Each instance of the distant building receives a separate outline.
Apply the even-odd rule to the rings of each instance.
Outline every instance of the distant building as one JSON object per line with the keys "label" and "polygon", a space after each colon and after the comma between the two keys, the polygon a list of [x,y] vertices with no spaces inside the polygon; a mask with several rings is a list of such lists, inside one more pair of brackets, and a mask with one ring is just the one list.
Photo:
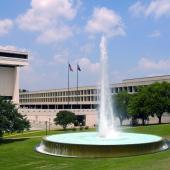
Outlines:
{"label": "distant building", "polygon": [[28,65],[28,54],[25,52],[16,51],[6,50],[1,50],[0,48],[0,96],[2,96],[8,100],[12,100],[14,103],[19,104],[19,67],[21,67],[27,65]]}
{"label": "distant building", "polygon": [[[20,112],[25,115],[27,115],[28,119],[32,122],[32,125],[38,124],[43,126],[45,121],[49,121],[53,122],[54,117],[55,117],[57,112],[61,110],[69,110],[75,113],[79,122],[84,125],[90,126],[94,126],[96,124],[97,114],[97,110],[99,102],[99,90],[94,86],[90,86],[86,87],[79,87],[78,92],[76,88],[71,88],[68,95],[68,89],[59,89],[39,91],[25,92],[20,92]],[[159,76],[149,77],[130,79],[123,80],[122,83],[112,84],[111,87],[111,91],[113,95],[121,91],[126,91],[130,93],[136,92],[138,86],[145,86],[151,84],[155,82],[164,82],[162,81],[170,82],[170,75],[165,75],[163,76]]]}

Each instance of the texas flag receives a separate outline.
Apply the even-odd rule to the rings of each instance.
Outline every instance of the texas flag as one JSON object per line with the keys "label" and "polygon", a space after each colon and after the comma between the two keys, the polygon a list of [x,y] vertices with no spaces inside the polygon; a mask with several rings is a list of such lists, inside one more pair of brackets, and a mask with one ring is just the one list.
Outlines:
{"label": "texas flag", "polygon": [[81,69],[79,65],[77,63],[77,70],[80,71],[81,71]]}
{"label": "texas flag", "polygon": [[69,65],[69,70],[73,72],[73,70],[70,64]]}

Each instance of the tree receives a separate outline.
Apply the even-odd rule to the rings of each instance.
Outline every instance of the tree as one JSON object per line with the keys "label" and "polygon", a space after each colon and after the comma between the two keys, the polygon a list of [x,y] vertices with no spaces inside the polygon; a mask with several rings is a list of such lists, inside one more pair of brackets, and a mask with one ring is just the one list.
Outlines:
{"label": "tree", "polygon": [[74,123],[76,119],[76,117],[74,113],[66,110],[62,111],[61,111],[56,114],[56,118],[54,120],[55,124],[58,125],[62,126],[65,131],[67,127],[70,123],[71,124]]}
{"label": "tree", "polygon": [[170,113],[170,83],[164,82],[160,83],[156,83],[152,84],[151,85],[147,87],[148,94],[150,102],[149,105],[150,112],[151,112],[156,115],[158,119],[158,123],[161,124],[162,120],[162,117],[165,112],[166,112]]}
{"label": "tree", "polygon": [[4,98],[0,97],[0,137],[2,137],[5,132],[12,132],[10,133],[17,132],[21,132],[25,130],[26,129],[27,131],[30,127],[30,124],[28,120],[24,116],[19,113],[17,108],[15,104],[14,104],[10,101],[5,100]]}
{"label": "tree", "polygon": [[114,100],[114,110],[116,114],[116,115],[119,119],[120,121],[120,125],[122,125],[123,121],[124,120],[129,118],[128,112],[127,107],[128,109],[128,104],[130,96],[131,95],[126,92],[121,92],[119,93],[115,96],[113,102]]}
{"label": "tree", "polygon": [[145,124],[145,120],[149,118],[149,116],[154,116],[155,114],[158,118],[159,124],[161,124],[162,116],[165,112],[170,113],[170,83],[164,82],[160,83],[156,83],[143,87],[141,87],[138,91],[138,93],[134,95],[134,96],[130,101],[128,107],[128,113],[134,116],[134,117],[142,119],[142,123],[143,125]]}
{"label": "tree", "polygon": [[147,94],[147,90],[144,86],[143,88],[138,89],[138,93],[132,95],[132,97],[130,99],[128,106],[128,114],[132,116],[134,120],[135,119],[141,119],[142,121],[142,125],[145,125],[145,121],[149,119],[150,114],[148,106],[149,98]]}

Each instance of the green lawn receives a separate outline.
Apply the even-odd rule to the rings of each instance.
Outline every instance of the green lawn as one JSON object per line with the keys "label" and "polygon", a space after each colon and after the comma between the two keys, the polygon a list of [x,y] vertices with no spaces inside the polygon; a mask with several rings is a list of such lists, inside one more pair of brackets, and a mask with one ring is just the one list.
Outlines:
{"label": "green lawn", "polygon": [[[76,158],[66,158],[49,156],[38,153],[34,151],[35,146],[40,143],[41,137],[37,137],[45,134],[45,131],[33,131],[28,133],[22,134],[14,134],[17,136],[12,136],[6,135],[6,139],[0,142],[0,170],[25,170],[30,169],[30,170],[34,169],[45,170],[78,170],[170,170],[170,149],[166,151],[153,154],[129,157],[117,158],[88,159]],[[150,126],[131,128],[124,128],[123,127],[124,131],[133,132],[153,134],[159,135],[170,139],[170,125],[153,125],[155,126]],[[64,133],[61,131],[52,131],[51,134],[58,133]],[[9,139],[9,137],[18,138],[14,140]],[[27,138],[20,139],[22,136]],[[28,138],[30,137],[35,137],[33,138]]]}

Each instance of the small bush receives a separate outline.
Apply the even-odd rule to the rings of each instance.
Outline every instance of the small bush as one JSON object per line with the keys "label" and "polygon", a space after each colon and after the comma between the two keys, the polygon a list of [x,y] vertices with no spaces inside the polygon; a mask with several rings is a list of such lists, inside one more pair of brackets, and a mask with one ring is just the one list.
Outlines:
{"label": "small bush", "polygon": [[78,129],[83,130],[83,126],[79,126],[81,127]]}
{"label": "small bush", "polygon": [[89,126],[85,126],[85,128],[83,129],[88,130],[89,128]]}

